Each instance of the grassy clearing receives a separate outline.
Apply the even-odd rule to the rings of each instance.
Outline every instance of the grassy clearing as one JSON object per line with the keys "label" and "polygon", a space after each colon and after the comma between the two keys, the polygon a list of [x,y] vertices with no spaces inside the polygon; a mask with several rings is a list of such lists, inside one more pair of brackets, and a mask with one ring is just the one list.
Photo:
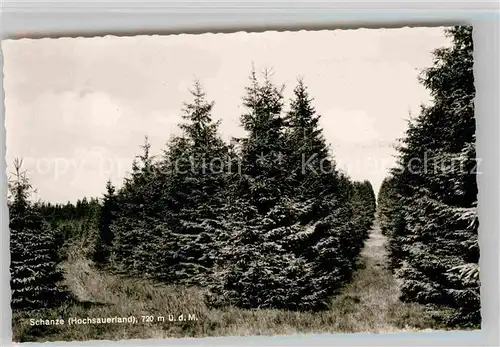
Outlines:
{"label": "grassy clearing", "polygon": [[[73,250],[64,266],[66,284],[76,297],[76,301],[55,309],[41,311],[37,313],[17,313],[13,315],[13,339],[18,342],[51,341],[142,339],[180,337],[236,336],[261,335],[283,335],[309,333],[340,332],[344,333],[367,332],[381,333],[442,328],[438,322],[439,313],[417,304],[406,304],[399,301],[397,285],[385,264],[384,238],[380,233],[379,227],[375,227],[360,257],[360,267],[355,273],[351,283],[338,295],[332,298],[330,310],[319,313],[303,313],[278,310],[244,310],[236,308],[227,308],[223,310],[210,309],[204,303],[202,289],[162,285],[148,281],[125,278],[97,271],[89,261],[80,256],[81,252]],[[137,323],[74,325],[30,326],[30,319],[54,319],[75,317],[106,318],[115,316],[123,317],[136,316]],[[141,316],[166,317],[164,322],[142,322]],[[185,321],[168,321],[169,314],[177,318],[182,313]],[[193,315],[197,320],[189,320],[189,315]]]}

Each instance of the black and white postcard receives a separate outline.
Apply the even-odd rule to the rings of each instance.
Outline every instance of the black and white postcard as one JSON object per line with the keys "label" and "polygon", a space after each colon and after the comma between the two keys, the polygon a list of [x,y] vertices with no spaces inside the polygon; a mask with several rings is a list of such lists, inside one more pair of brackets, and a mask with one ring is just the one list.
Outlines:
{"label": "black and white postcard", "polygon": [[112,340],[332,333],[377,333],[477,329],[481,327],[476,176],[481,167],[476,155],[472,26],[371,29],[285,31],[25,39],[3,41],[10,250],[10,277],[13,339],[18,342]]}

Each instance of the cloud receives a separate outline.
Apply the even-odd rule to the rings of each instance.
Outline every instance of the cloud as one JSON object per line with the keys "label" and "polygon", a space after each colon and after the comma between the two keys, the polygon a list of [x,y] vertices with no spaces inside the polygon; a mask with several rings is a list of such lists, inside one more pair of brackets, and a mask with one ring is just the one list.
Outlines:
{"label": "cloud", "polygon": [[[441,28],[401,28],[403,29],[314,31],[156,36],[83,38],[71,38],[52,40],[14,40],[2,45],[4,53],[4,86],[6,97],[7,158],[22,157],[33,159],[30,165],[43,158],[65,158],[83,166],[73,166],[63,175],[63,159],[58,159],[60,174],[56,181],[53,174],[33,173],[33,184],[40,189],[40,197],[52,201],[74,200],[85,195],[101,195],[109,173],[119,184],[124,171],[130,169],[131,158],[140,153],[144,135],[148,134],[154,154],[162,150],[172,134],[178,133],[182,103],[193,99],[188,91],[196,75],[205,87],[208,99],[215,101],[213,117],[222,120],[220,131],[224,139],[246,134],[240,123],[240,115],[244,112],[242,101],[252,62],[258,68],[274,68],[273,82],[286,84],[285,99],[289,100],[298,75],[303,76],[321,120],[327,142],[332,144],[335,156],[348,165],[348,174],[357,179],[369,178],[376,187],[387,171],[388,163],[373,171],[367,158],[374,157],[390,160],[393,150],[384,144],[402,135],[409,109],[418,111],[418,104],[428,101],[428,92],[416,81],[416,70],[432,64],[431,50],[443,45],[446,41]],[[103,160],[115,164],[99,169]]]}
{"label": "cloud", "polygon": [[322,118],[325,135],[334,141],[339,141],[343,143],[356,143],[374,141],[379,135],[374,126],[375,122],[375,118],[370,116],[365,110],[337,110],[336,109],[325,112]]}
{"label": "cloud", "polygon": [[63,123],[68,126],[81,126],[97,128],[102,127],[109,127],[116,126],[118,122],[123,116],[120,106],[108,95],[102,92],[87,92],[84,93],[80,92],[66,92],[60,95],[50,95],[47,101],[50,101],[50,105],[61,114]]}

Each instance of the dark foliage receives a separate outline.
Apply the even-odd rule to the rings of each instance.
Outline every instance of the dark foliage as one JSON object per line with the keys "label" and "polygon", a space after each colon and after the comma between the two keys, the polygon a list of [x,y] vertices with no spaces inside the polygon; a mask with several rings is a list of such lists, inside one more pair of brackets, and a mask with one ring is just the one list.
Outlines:
{"label": "dark foliage", "polygon": [[58,248],[59,244],[56,233],[44,219],[36,206],[29,200],[32,188],[25,172],[21,171],[22,161],[16,160],[14,177],[9,184],[10,200],[8,205],[9,209],[9,217],[11,262],[10,266],[11,278],[11,291],[12,295],[11,304],[13,311],[24,310],[33,310],[56,305],[62,301],[65,296],[64,291],[58,288],[58,282],[62,279],[61,274],[57,267],[59,261],[58,256]]}
{"label": "dark foliage", "polygon": [[376,198],[371,183],[366,180],[362,182],[353,182],[352,187],[352,195],[351,200],[353,207],[353,211],[354,217],[353,221],[358,229],[365,232],[364,239],[369,235],[367,233],[372,226],[374,220],[376,209]]}
{"label": "dark foliage", "polygon": [[[134,163],[131,173],[115,195],[109,185],[101,213],[101,245],[107,245],[111,239],[111,264],[116,270],[137,276],[154,278],[170,283],[207,286],[210,290],[206,298],[211,305],[234,305],[242,307],[263,307],[299,310],[318,310],[326,307],[329,296],[349,278],[373,216],[373,193],[368,181],[356,186],[336,169],[319,127],[319,120],[304,82],[299,80],[288,112],[284,112],[283,88],[272,84],[270,72],[266,71],[262,83],[259,79],[253,70],[243,103],[247,110],[240,118],[247,135],[226,145],[218,135],[218,122],[212,120],[213,103],[208,101],[198,81],[191,92],[193,100],[183,107],[184,123],[180,124],[183,134],[171,139],[162,155],[152,158],[148,141],[142,146],[143,152]],[[106,246],[98,250],[105,259]],[[363,218],[354,218],[357,212],[363,213]]]}
{"label": "dark foliage", "polygon": [[218,237],[221,220],[226,217],[222,211],[226,198],[223,190],[226,185],[225,169],[228,156],[228,148],[217,134],[219,123],[212,120],[211,111],[214,103],[207,102],[201,86],[197,81],[191,93],[194,101],[184,104],[183,113],[184,123],[180,124],[184,135],[172,138],[163,154],[155,162],[149,152],[150,146],[147,140],[143,147],[143,153],[134,165],[131,176],[127,178],[123,187],[117,192],[116,201],[117,209],[110,228],[114,238],[112,243],[113,259],[117,268],[136,275],[151,277],[174,283],[199,284],[205,280],[216,257],[216,238]]}
{"label": "dark foliage", "polygon": [[271,82],[270,75],[266,70],[262,84],[258,81],[255,72],[251,73],[250,86],[244,99],[247,112],[241,116],[242,123],[248,134],[247,138],[240,139],[243,170],[233,203],[241,212],[230,216],[225,228],[229,233],[209,286],[211,290],[208,300],[214,306],[229,304],[246,308],[280,308],[294,310],[316,310],[325,309],[333,292],[349,279],[366,232],[357,228],[368,227],[354,224],[350,198],[351,182],[335,169],[335,165],[329,154],[319,126],[319,118],[312,105],[303,81],[299,81],[288,113],[282,117],[282,88],[277,87]]}
{"label": "dark foliage", "polygon": [[94,259],[98,264],[104,264],[109,260],[113,239],[113,234],[110,227],[115,217],[118,208],[115,188],[109,179],[106,185],[106,192],[104,195],[102,206],[100,210],[98,230],[99,228],[99,236],[95,250]]}
{"label": "dark foliage", "polygon": [[448,319],[452,325],[477,326],[481,322],[479,292],[479,249],[477,236],[478,220],[476,212],[477,198],[475,147],[474,89],[472,27],[455,27],[447,31],[453,42],[452,46],[436,50],[434,65],[423,72],[421,79],[422,84],[430,90],[433,100],[432,105],[423,107],[419,116],[412,121],[399,149],[399,166],[393,170],[392,176],[384,181],[379,194],[379,212],[384,233],[390,237],[389,250],[396,275],[402,279],[402,300],[444,305],[454,308],[457,313]]}

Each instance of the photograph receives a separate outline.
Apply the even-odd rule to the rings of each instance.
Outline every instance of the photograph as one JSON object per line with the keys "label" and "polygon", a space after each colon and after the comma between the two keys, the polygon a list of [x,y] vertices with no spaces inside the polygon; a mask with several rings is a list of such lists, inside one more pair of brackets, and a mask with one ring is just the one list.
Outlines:
{"label": "photograph", "polygon": [[10,254],[10,283],[13,342],[31,342],[268,336],[446,331],[471,331],[481,329],[480,282],[477,201],[481,159],[476,157],[476,136],[473,27],[468,25],[436,26],[216,33],[3,39],[8,226]]}

